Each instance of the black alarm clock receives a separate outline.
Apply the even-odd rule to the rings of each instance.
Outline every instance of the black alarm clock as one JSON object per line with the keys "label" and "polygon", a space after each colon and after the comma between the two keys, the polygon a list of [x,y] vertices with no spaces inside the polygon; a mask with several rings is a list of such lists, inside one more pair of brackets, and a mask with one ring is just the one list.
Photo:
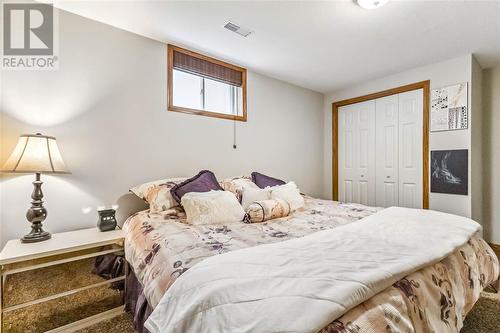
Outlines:
{"label": "black alarm clock", "polygon": [[98,211],[99,218],[97,224],[97,226],[101,232],[114,230],[116,228],[117,224],[115,216],[115,212],[117,212],[113,209],[105,209],[107,210],[102,210]]}

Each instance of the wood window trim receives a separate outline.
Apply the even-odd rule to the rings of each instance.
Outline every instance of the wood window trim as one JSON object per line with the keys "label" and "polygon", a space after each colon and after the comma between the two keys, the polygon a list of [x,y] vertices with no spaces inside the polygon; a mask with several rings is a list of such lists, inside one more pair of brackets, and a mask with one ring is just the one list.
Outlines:
{"label": "wood window trim", "polygon": [[[195,52],[169,44],[167,46],[167,101],[168,111],[185,113],[223,119],[247,122],[247,69],[221,61]],[[204,110],[187,108],[173,105],[173,61],[174,51],[182,53],[233,69],[242,73],[242,115],[237,115],[237,116]]]}
{"label": "wood window trim", "polygon": [[379,92],[369,94],[332,103],[332,196],[333,200],[338,201],[338,110],[340,107],[376,99],[405,92],[423,89],[423,149],[423,180],[423,200],[422,205],[424,209],[429,209],[429,121],[430,86],[430,80],[419,82],[390,89]]}

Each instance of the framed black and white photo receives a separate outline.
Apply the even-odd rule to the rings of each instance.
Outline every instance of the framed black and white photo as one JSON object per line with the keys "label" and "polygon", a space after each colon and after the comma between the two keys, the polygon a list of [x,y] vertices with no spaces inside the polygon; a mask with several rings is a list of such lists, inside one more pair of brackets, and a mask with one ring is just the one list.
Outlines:
{"label": "framed black and white photo", "polygon": [[431,151],[431,192],[440,193],[466,195],[468,194],[468,152],[467,148],[462,150],[447,150]]}
{"label": "framed black and white photo", "polygon": [[457,84],[437,89],[433,89],[431,93],[430,132],[453,130],[468,129],[468,99],[467,82]]}

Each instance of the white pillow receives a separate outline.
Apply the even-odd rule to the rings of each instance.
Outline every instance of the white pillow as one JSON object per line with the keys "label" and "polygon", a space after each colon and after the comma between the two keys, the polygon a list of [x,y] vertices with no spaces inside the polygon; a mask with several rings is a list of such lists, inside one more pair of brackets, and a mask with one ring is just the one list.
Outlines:
{"label": "white pillow", "polygon": [[294,211],[304,206],[304,199],[301,195],[299,190],[293,181],[284,185],[274,186],[275,187],[270,187],[271,191],[271,199],[280,199],[286,201],[290,206],[290,210]]}
{"label": "white pillow", "polygon": [[187,218],[187,223],[195,225],[214,224],[219,224],[242,221],[245,216],[245,212],[234,194],[228,191],[215,191],[214,190],[207,192],[190,192],[182,196],[181,203],[185,211]]}
{"label": "white pillow", "polygon": [[263,189],[259,188],[245,187],[242,190],[242,198],[241,202],[244,209],[246,211],[249,205],[250,206],[253,202],[258,201],[262,201],[271,199],[271,187],[267,187]]}

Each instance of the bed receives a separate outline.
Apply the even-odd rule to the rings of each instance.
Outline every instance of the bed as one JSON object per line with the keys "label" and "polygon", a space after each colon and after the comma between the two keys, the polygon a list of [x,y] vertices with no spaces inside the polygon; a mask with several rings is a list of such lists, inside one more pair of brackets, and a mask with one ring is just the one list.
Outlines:
{"label": "bed", "polygon": [[[143,325],[150,313],[159,304],[174,282],[189,269],[208,258],[233,251],[300,238],[322,231],[338,228],[355,223],[382,210],[357,204],[349,204],[305,197],[305,207],[288,216],[261,223],[249,223],[237,222],[220,225],[195,226],[186,224],[184,212],[178,207],[154,214],[146,210],[133,215],[124,223],[126,258],[132,270],[127,285],[129,310],[133,313],[137,332],[147,332]],[[475,234],[466,243],[442,260],[411,273],[360,304],[355,306],[330,322],[319,332],[459,332],[465,317],[479,297],[484,288],[498,279],[499,269],[498,259],[491,249],[479,235]]]}

